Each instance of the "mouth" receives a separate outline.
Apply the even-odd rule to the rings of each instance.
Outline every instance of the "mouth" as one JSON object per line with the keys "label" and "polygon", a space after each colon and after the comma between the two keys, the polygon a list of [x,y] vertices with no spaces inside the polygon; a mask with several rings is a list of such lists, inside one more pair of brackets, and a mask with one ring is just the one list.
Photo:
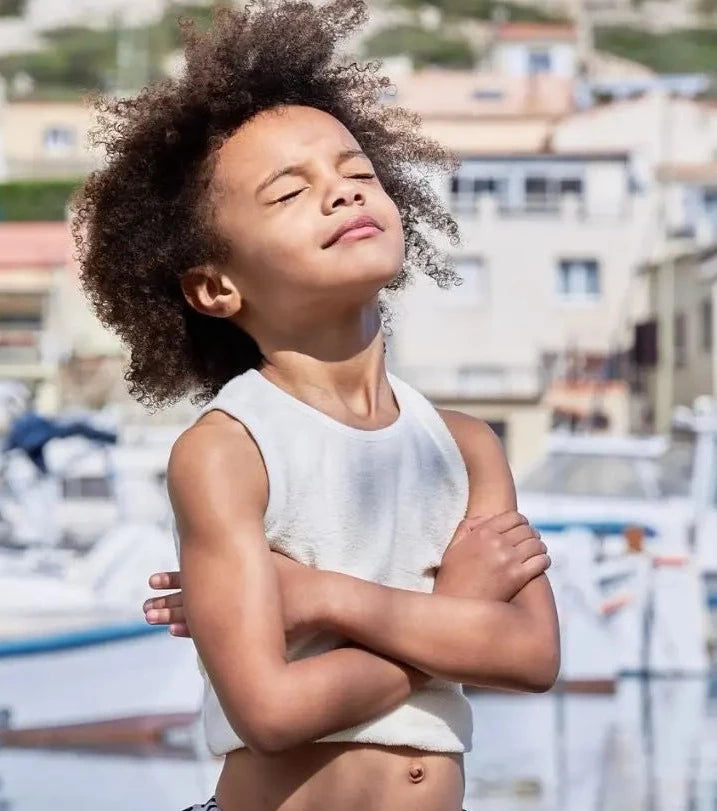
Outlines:
{"label": "mouth", "polygon": [[377,235],[383,231],[383,229],[374,218],[366,215],[362,215],[351,219],[341,225],[334,233],[327,243],[321,247],[326,248],[340,242],[350,242]]}

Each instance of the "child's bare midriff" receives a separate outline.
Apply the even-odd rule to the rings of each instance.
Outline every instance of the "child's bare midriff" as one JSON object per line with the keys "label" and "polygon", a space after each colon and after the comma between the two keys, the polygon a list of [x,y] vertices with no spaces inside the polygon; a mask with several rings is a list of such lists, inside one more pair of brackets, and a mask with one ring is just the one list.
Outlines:
{"label": "child's bare midriff", "polygon": [[306,744],[275,755],[261,755],[244,748],[228,752],[216,791],[217,803],[223,811],[370,811],[461,811],[465,785],[463,755],[459,753],[431,752],[410,747],[336,742]]}

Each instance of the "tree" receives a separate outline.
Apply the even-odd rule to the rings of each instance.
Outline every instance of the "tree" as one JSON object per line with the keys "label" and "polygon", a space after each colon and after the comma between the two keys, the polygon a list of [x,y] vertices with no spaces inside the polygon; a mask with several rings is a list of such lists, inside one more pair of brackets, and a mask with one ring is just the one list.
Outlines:
{"label": "tree", "polygon": [[9,16],[21,16],[24,14],[25,6],[25,0],[0,0],[0,17]]}
{"label": "tree", "polygon": [[411,57],[416,68],[421,68],[427,65],[437,65],[454,68],[472,68],[475,63],[475,54],[467,39],[447,36],[434,31],[427,31],[418,26],[403,25],[382,29],[364,42],[364,49],[367,57],[383,57],[404,54]]}

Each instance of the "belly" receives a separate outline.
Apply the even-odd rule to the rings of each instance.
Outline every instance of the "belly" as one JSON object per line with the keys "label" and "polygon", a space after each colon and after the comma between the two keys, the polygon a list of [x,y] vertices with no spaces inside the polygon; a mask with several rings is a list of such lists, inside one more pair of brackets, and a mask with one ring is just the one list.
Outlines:
{"label": "belly", "polygon": [[228,752],[217,787],[216,798],[221,811],[315,811],[319,809],[334,809],[342,811],[424,811],[461,811],[465,787],[463,755],[459,753],[430,752],[409,747],[342,742],[306,743],[276,755],[261,755],[244,748]]}

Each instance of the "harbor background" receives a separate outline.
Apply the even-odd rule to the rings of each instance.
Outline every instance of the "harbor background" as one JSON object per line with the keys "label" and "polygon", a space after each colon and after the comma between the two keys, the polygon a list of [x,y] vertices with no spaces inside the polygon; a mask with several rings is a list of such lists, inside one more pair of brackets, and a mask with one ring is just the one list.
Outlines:
{"label": "harbor background", "polygon": [[[393,83],[381,101],[420,113],[423,130],[461,157],[456,174],[431,180],[460,227],[461,245],[437,242],[453,257],[464,284],[441,290],[427,277],[390,302],[395,314],[387,345],[387,367],[441,405],[486,419],[503,442],[517,481],[520,509],[540,528],[554,558],[550,576],[560,611],[563,658],[560,680],[547,694],[527,695],[466,689],[474,710],[474,747],[466,756],[467,811],[713,811],[717,803],[717,436],[715,327],[717,282],[717,2],[703,0],[372,0],[369,26],[343,46],[347,55],[379,59]],[[200,718],[201,684],[192,643],[145,624],[141,609],[150,572],[176,567],[165,473],[169,448],[198,411],[188,400],[151,414],[129,396],[123,376],[128,357],[120,341],[98,324],[80,290],[69,223],[69,194],[105,157],[88,139],[94,122],[88,91],[131,97],[149,83],[183,70],[177,16],[208,24],[212,2],[162,0],[0,0],[0,545],[0,811],[142,807],[173,811],[209,797],[221,763],[204,749]]]}

